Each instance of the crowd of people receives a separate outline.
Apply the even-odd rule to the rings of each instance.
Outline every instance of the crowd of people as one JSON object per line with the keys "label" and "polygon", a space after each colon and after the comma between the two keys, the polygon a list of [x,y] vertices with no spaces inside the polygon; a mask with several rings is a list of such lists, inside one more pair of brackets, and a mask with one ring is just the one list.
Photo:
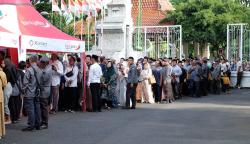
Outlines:
{"label": "crowd of people", "polygon": [[214,94],[219,94],[222,92],[229,93],[231,72],[232,70],[237,71],[237,83],[236,87],[240,88],[243,70],[243,65],[241,61],[235,61],[230,64],[226,59],[220,59],[213,61],[206,58],[190,58],[181,60],[177,58],[161,58],[156,60],[146,57],[140,59],[136,61],[132,56],[127,59],[121,58],[119,62],[103,57],[98,58],[98,56],[94,55],[92,56],[87,56],[86,62],[88,69],[88,77],[87,106],[88,111],[92,111],[96,112],[101,111],[101,108],[110,109],[120,107],[127,109],[136,109],[136,103],[171,103],[178,99],[180,99],[184,96],[196,97],[199,98],[203,96],[207,96],[209,93]]}
{"label": "crowd of people", "polygon": [[69,112],[74,113],[74,111],[80,109],[80,103],[78,102],[81,98],[83,86],[81,86],[82,80],[81,82],[82,76],[81,59],[74,55],[67,55],[68,60],[62,61],[56,53],[52,54],[50,59],[46,56],[31,55],[26,62],[22,61],[16,66],[9,57],[6,57],[4,52],[0,52],[0,85],[2,89],[0,89],[0,126],[0,137],[4,136],[5,132],[5,125],[18,123],[21,119],[21,117],[26,116],[28,117],[28,126],[21,130],[26,131],[30,131],[44,129],[48,129],[48,120],[49,114],[56,114],[59,109]]}
{"label": "crowd of people", "polygon": [[[233,70],[238,72],[237,86],[239,89],[244,68],[244,63],[235,61],[231,63],[223,59],[212,61],[205,58],[190,58],[181,60],[176,58],[161,58],[156,60],[146,57],[136,60],[132,56],[127,59],[121,58],[119,62],[103,57],[99,57],[95,55],[87,55],[84,63],[81,63],[81,59],[75,55],[68,55],[66,60],[62,60],[56,53],[51,54],[51,58],[44,56],[32,55],[26,62],[22,61],[16,66],[12,63],[11,58],[5,56],[5,53],[0,52],[0,99],[0,137],[4,136],[5,132],[5,124],[14,124],[19,122],[22,116],[28,116],[27,127],[21,130],[26,131],[40,130],[48,128],[48,120],[49,114],[55,114],[59,111],[74,113],[78,110],[81,110],[81,104],[86,104],[87,111],[92,112],[100,112],[104,109],[109,110],[115,108],[136,109],[136,103],[161,104],[173,103],[175,100],[180,99],[184,96],[199,97],[205,96],[210,93],[215,94],[220,94],[221,92],[229,93],[230,79],[231,71]],[[84,89],[86,89],[86,95],[84,95]]]}

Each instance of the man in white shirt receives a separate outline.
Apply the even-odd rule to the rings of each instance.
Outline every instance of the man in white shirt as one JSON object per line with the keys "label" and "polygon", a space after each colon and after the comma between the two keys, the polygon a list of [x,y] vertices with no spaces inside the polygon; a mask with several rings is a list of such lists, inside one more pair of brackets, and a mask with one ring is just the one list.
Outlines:
{"label": "man in white shirt", "polygon": [[52,110],[49,112],[55,115],[58,110],[59,91],[60,84],[61,80],[61,77],[64,73],[63,65],[62,64],[58,59],[59,59],[57,54],[55,53],[53,53],[51,57],[51,63],[53,72],[52,73],[52,92],[51,90],[52,96],[51,95],[52,101]]}
{"label": "man in white shirt", "polygon": [[243,69],[242,62],[239,57],[236,67],[237,65],[237,79],[236,88],[237,86],[239,90],[241,87],[241,82],[243,73]]}
{"label": "man in white shirt", "polygon": [[103,76],[102,70],[100,66],[97,62],[98,62],[98,56],[94,55],[92,55],[92,65],[90,67],[89,74],[88,85],[90,88],[92,96],[92,102],[93,112],[101,112],[101,101],[100,86],[101,80],[102,74]]}

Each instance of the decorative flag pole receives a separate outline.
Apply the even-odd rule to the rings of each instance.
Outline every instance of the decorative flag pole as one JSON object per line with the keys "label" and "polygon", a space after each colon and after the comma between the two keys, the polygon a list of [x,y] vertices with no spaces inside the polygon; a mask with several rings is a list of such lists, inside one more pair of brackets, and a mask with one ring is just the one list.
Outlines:
{"label": "decorative flag pole", "polygon": [[104,11],[103,0],[101,0],[101,8],[102,6],[101,11],[101,56],[103,53],[103,36],[104,32],[103,28],[104,20]]}

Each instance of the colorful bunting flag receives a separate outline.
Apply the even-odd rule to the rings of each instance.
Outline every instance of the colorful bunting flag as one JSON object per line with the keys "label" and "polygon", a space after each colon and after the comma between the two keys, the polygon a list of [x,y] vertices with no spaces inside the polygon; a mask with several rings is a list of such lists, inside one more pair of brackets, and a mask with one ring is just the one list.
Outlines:
{"label": "colorful bunting flag", "polygon": [[58,5],[58,1],[56,0],[52,0],[52,11],[55,12],[61,12],[61,11]]}

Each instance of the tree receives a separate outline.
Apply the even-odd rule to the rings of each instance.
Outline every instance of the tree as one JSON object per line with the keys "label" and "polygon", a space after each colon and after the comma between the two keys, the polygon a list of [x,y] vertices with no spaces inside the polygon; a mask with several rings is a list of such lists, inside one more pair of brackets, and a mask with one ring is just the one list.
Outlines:
{"label": "tree", "polygon": [[175,7],[176,10],[167,14],[166,18],[160,22],[172,22],[182,25],[183,29],[183,41],[190,43],[199,43],[200,45],[204,45],[210,43],[212,47],[216,50],[219,48],[226,48],[226,30],[227,24],[232,23],[238,23],[240,22],[245,23],[249,23],[250,9],[247,7],[242,6],[242,5],[234,0],[172,0],[176,2]]}
{"label": "tree", "polygon": [[[62,31],[72,36],[74,35],[74,29],[71,23],[73,23],[73,21],[68,22],[68,19],[64,16],[56,12],[51,13],[52,7],[51,2],[48,1],[50,0],[44,0],[40,3],[38,3],[34,5],[37,11],[41,13],[45,12],[47,14],[43,14],[43,17],[47,19],[49,22]],[[36,1],[37,0],[33,1],[35,3]]]}

